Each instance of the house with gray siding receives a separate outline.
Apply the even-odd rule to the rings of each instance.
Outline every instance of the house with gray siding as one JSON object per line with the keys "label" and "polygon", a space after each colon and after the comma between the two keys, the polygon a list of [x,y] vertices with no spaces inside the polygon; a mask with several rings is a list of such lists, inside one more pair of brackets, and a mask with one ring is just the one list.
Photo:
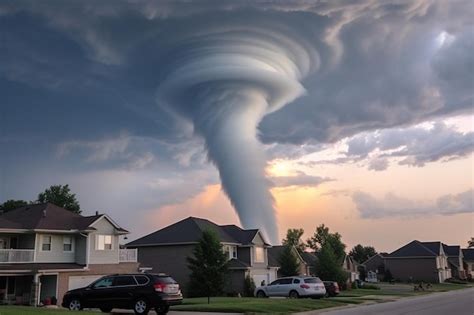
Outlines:
{"label": "house with gray siding", "polygon": [[447,256],[444,250],[444,245],[440,242],[422,242],[414,240],[391,253],[385,257],[385,270],[390,270],[394,279],[406,282],[417,282],[421,281],[433,283],[442,283],[447,279],[451,278],[451,270],[449,267]]}
{"label": "house with gray siding", "polygon": [[369,282],[385,281],[385,258],[389,253],[377,253],[366,260],[361,264],[365,270],[366,274],[366,281]]}
{"label": "house with gray siding", "polygon": [[469,280],[474,278],[474,248],[465,248],[467,249],[462,249],[463,259],[463,265],[465,270],[466,276]]}
{"label": "house with gray siding", "polygon": [[154,272],[162,272],[171,275],[181,286],[183,294],[187,295],[190,272],[186,258],[192,256],[194,248],[202,236],[203,231],[208,230],[214,231],[218,235],[224,251],[228,254],[229,262],[229,273],[227,277],[226,293],[243,294],[244,290],[244,281],[247,276],[251,277],[257,285],[264,281],[268,283],[276,279],[278,267],[273,266],[269,263],[268,250],[271,246],[260,231],[256,229],[245,230],[235,225],[218,225],[208,220],[194,217],[189,217],[136,240],[126,244],[126,249],[138,249],[138,260],[142,266],[150,269]]}
{"label": "house with gray siding", "polygon": [[[278,246],[273,246],[267,249],[269,260],[269,264],[273,267],[278,268],[277,277],[281,277],[285,276],[279,272],[280,264],[280,258],[286,246],[284,245],[280,245]],[[303,255],[299,253],[296,247],[292,246],[292,252],[295,258],[298,263],[298,275],[302,275],[306,276],[310,275],[310,264],[304,259]],[[261,283],[256,283],[257,286]]]}
{"label": "house with gray siding", "polygon": [[129,233],[105,214],[98,214],[90,216],[83,216],[49,203],[43,204],[29,205],[4,213],[0,215],[0,303],[8,304],[40,305],[54,297],[61,303],[62,297],[66,291],[85,286],[106,274],[132,272],[136,272],[138,268],[135,250],[120,249],[119,238]]}
{"label": "house with gray siding", "polygon": [[465,280],[467,277],[464,266],[463,259],[463,253],[459,245],[449,245],[443,244],[443,250],[447,257],[449,267],[451,270],[451,276],[454,278]]}

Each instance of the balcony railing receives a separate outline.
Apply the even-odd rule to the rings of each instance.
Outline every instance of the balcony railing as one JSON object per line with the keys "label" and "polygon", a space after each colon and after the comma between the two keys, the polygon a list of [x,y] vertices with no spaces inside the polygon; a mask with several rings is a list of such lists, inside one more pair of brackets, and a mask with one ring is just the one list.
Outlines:
{"label": "balcony railing", "polygon": [[24,263],[33,262],[34,260],[34,250],[22,249],[0,249],[0,263]]}
{"label": "balcony railing", "polygon": [[137,262],[137,249],[120,249],[119,256],[119,262]]}

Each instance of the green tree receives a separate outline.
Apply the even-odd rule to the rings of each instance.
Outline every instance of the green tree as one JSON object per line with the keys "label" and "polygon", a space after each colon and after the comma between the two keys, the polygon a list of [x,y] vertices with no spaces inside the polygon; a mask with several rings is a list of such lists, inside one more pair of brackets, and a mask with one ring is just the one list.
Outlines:
{"label": "green tree", "polygon": [[228,256],[224,253],[217,234],[213,231],[209,230],[205,230],[203,233],[201,238],[193,251],[193,257],[187,257],[188,266],[191,271],[189,288],[191,296],[207,296],[208,300],[210,304],[210,297],[213,296],[221,295],[223,292],[225,281],[225,276],[227,269]]}
{"label": "green tree", "polygon": [[21,207],[28,205],[28,202],[23,200],[16,200],[10,199],[1,204],[0,205],[0,213],[4,213]]}
{"label": "green tree", "polygon": [[470,237],[472,238],[468,241],[468,248],[470,248],[474,247],[474,237]]}
{"label": "green tree", "polygon": [[294,253],[293,251],[293,247],[289,245],[285,245],[284,248],[279,257],[278,260],[280,267],[279,271],[283,277],[289,276],[293,276],[298,275],[299,271],[299,266],[297,258]]}
{"label": "green tree", "polygon": [[359,245],[354,246],[350,252],[349,251],[349,255],[353,257],[356,262],[361,263],[365,262],[366,260],[374,255],[378,254],[377,253],[374,247],[370,246],[362,246],[361,244],[357,244]]}
{"label": "green tree", "polygon": [[316,228],[314,235],[307,240],[307,246],[312,249],[317,253],[321,250],[324,245],[329,244],[333,250],[336,260],[338,264],[342,264],[345,256],[345,251],[346,245],[342,242],[340,233],[330,233],[329,228],[322,224]]}
{"label": "green tree", "polygon": [[332,281],[336,281],[342,286],[346,281],[349,275],[342,269],[342,265],[338,261],[337,256],[334,250],[329,242],[324,242],[322,246],[319,248],[318,255],[318,260],[315,266],[316,275],[323,280]]}
{"label": "green tree", "polygon": [[306,248],[306,244],[302,241],[301,240],[303,233],[304,235],[304,231],[302,228],[298,229],[294,228],[296,229],[288,229],[287,232],[286,238],[282,240],[282,244],[285,245],[290,245],[295,247],[300,253],[304,252]]}
{"label": "green tree", "polygon": [[81,212],[80,206],[75,194],[71,193],[69,185],[53,185],[51,186],[43,192],[38,195],[37,202],[44,203],[48,202],[56,205],[57,206],[62,207],[75,213],[80,214]]}

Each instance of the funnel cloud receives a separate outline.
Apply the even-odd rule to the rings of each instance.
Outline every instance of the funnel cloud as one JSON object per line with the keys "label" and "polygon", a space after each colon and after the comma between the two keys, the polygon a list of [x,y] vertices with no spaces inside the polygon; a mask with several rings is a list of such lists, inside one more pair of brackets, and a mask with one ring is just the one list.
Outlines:
{"label": "funnel cloud", "polygon": [[260,228],[272,243],[278,243],[278,226],[273,205],[273,198],[269,190],[270,184],[265,175],[266,160],[257,135],[257,127],[264,116],[278,110],[298,97],[304,94],[305,90],[299,81],[317,66],[318,61],[317,54],[303,41],[284,33],[272,33],[270,29],[243,29],[236,26],[223,31],[200,35],[198,39],[193,39],[194,47],[186,49],[185,57],[178,58],[179,64],[172,67],[165,79],[160,85],[158,93],[158,103],[192,123],[196,134],[204,137],[209,159],[218,167],[223,189],[228,196],[237,213],[244,228]]}

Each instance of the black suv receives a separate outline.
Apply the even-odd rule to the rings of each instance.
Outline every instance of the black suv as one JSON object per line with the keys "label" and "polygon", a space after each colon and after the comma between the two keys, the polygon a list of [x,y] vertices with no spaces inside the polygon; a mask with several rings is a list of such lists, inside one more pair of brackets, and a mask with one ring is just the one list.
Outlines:
{"label": "black suv", "polygon": [[155,308],[156,312],[160,315],[168,312],[170,305],[181,304],[183,298],[178,284],[174,279],[167,275],[163,274],[121,274],[106,276],[99,279],[86,287],[73,290],[66,292],[63,298],[62,306],[71,310],[80,310],[84,308],[98,308],[103,312],[111,312],[112,308],[133,309],[135,314],[146,315],[151,308]]}

